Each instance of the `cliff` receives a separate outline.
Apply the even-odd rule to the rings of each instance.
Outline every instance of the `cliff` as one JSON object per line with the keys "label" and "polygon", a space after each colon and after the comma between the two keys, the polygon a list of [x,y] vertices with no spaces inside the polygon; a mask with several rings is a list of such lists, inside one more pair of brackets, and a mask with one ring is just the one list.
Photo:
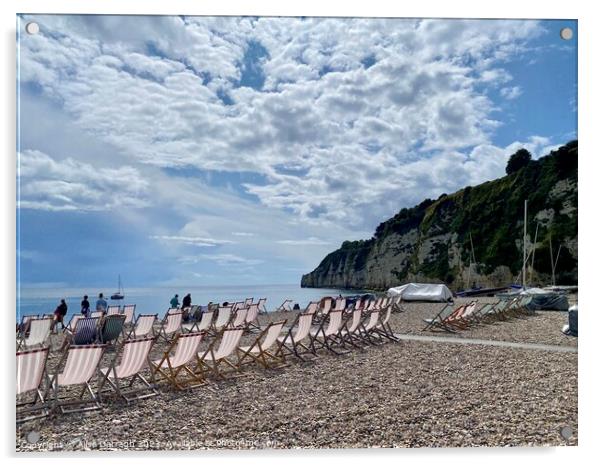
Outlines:
{"label": "cliff", "polygon": [[[434,201],[429,199],[414,207],[401,209],[395,216],[379,225],[371,239],[356,241],[344,241],[340,248],[327,255],[314,270],[302,277],[301,286],[370,289],[384,289],[412,281],[445,283],[453,289],[465,288],[475,283],[481,286],[503,286],[513,282],[522,269],[523,205],[525,198],[529,202],[527,226],[528,230],[527,246],[531,248],[537,231],[533,268],[529,267],[530,284],[551,284],[551,270],[549,243],[551,237],[555,257],[561,244],[555,273],[557,284],[577,284],[577,184],[578,142],[573,141],[546,156],[533,161],[510,175],[472,187],[467,187],[451,195],[444,194]],[[475,261],[471,264],[470,236],[473,240]]]}

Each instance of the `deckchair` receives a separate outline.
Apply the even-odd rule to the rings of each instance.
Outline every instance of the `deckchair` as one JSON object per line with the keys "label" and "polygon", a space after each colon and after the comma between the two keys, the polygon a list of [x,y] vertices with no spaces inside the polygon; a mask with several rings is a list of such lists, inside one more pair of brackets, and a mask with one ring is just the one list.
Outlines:
{"label": "deckchair", "polygon": [[265,306],[267,299],[265,298],[260,298],[258,301],[259,312],[262,313],[267,313],[267,310]]}
{"label": "deckchair", "polygon": [[[47,416],[49,414],[41,388],[49,352],[49,347],[23,351],[16,353],[16,366],[17,370],[16,393],[19,400],[16,405],[16,422],[19,423]],[[33,400],[23,400],[29,392],[34,392]]]}
{"label": "deckchair", "polygon": [[314,315],[315,315],[316,311],[318,310],[319,304],[318,302],[310,302],[307,307],[304,313],[308,313]]}
{"label": "deckchair", "polygon": [[103,311],[94,311],[90,313],[90,317],[95,318],[99,318],[103,317],[104,313]]}
{"label": "deckchair", "polygon": [[[197,356],[198,348],[205,334],[202,332],[191,332],[184,334],[178,334],[173,340],[163,355],[162,358],[154,361],[149,361],[149,365],[151,369],[151,375],[153,382],[167,381],[173,388],[181,390],[198,386],[203,383],[203,378],[193,372],[187,365]],[[171,353],[175,346],[175,352],[172,356]]]}
{"label": "deckchair", "polygon": [[276,308],[276,312],[289,312],[293,310],[290,307],[291,302],[292,304],[292,300],[288,299],[286,299],[281,305]]}
{"label": "deckchair", "polygon": [[248,307],[247,313],[245,317],[244,324],[247,330],[250,331],[253,329],[256,330],[261,330],[258,322],[259,306],[258,304],[253,304]]}
{"label": "deckchair", "polygon": [[157,335],[164,340],[168,342],[173,336],[181,332],[182,328],[182,312],[175,312],[167,314],[162,322],[159,330]]}
{"label": "deckchair", "polygon": [[128,305],[124,305],[123,311],[123,315],[127,316],[124,322],[124,325],[131,325],[134,321],[135,311],[136,305],[134,304],[130,304]]}
{"label": "deckchair", "polygon": [[53,318],[47,317],[48,318],[36,319],[29,319],[29,332],[27,336],[23,336],[17,343],[17,349],[20,349],[24,347],[30,349],[38,345],[42,348],[50,336],[51,328],[53,322]]}
{"label": "deckchair", "polygon": [[76,321],[73,331],[67,331],[65,344],[69,343],[72,345],[88,345],[94,343],[97,338],[97,332],[98,324],[100,319],[97,317],[91,317],[87,318],[83,317]]}
{"label": "deckchair", "polygon": [[18,324],[17,328],[17,332],[16,332],[18,337],[23,338],[29,332],[30,322],[33,319],[37,319],[40,317],[39,314],[35,314],[37,315],[26,315],[22,316],[20,324]]}
{"label": "deckchair", "polygon": [[253,300],[254,298],[250,297],[252,298],[246,298],[244,302],[244,305],[248,307],[249,306],[253,304]]}
{"label": "deckchair", "polygon": [[125,318],[125,315],[114,314],[112,315],[107,315],[103,321],[99,333],[99,338],[100,342],[105,344],[112,345],[122,336]]}
{"label": "deckchair", "polygon": [[[60,367],[66,358],[65,364],[61,373],[57,371],[52,378],[46,393],[46,397],[51,394],[53,399],[52,404],[52,410],[59,410],[63,413],[67,413],[85,411],[99,409],[100,405],[97,397],[89,384],[96,371],[101,358],[107,345],[94,345],[70,346],[64,353],[57,367]],[[82,385],[82,390],[76,399],[59,398],[59,391],[61,387],[73,386],[76,385]],[[90,394],[90,399],[84,399],[86,391]],[[66,409],[67,406],[77,406],[72,409]]]}
{"label": "deckchair", "polygon": [[[219,336],[212,341],[206,351],[197,353],[195,373],[204,379],[208,373],[212,373],[216,377],[220,379],[224,379],[227,372],[220,369],[225,365],[236,371],[240,371],[240,367],[228,360],[228,357],[234,354],[239,344],[241,338],[244,332],[244,327],[233,327],[231,328],[225,328],[221,331]],[[216,350],[218,340],[219,344]]]}
{"label": "deckchair", "polygon": [[[158,394],[154,387],[142,376],[141,371],[148,365],[148,357],[153,344],[157,338],[153,337],[147,337],[142,339],[128,340],[123,342],[120,362],[117,366],[117,352],[108,367],[100,369],[100,378],[98,390],[99,400],[102,394],[105,383],[120,397],[128,403],[132,401],[146,398],[154,396]],[[139,388],[133,388],[134,383],[138,380],[143,386]],[[122,382],[127,384],[124,388]],[[125,379],[130,379],[129,382]]]}
{"label": "deckchair", "polygon": [[181,309],[179,308],[168,308],[165,315],[166,316],[170,314],[175,313],[181,312]]}
{"label": "deckchair", "polygon": [[380,309],[375,309],[371,311],[366,311],[367,313],[364,319],[360,324],[360,333],[365,341],[371,344],[375,345],[379,345],[384,343],[382,336],[376,329],[380,319]]}
{"label": "deckchair", "polygon": [[[334,349],[334,345],[339,345],[343,343],[340,331],[341,332],[343,324],[342,311],[329,310],[328,315],[324,316],[319,324],[317,329],[310,330],[310,344],[313,349],[314,355],[318,349],[324,348],[336,354],[341,354],[342,352]],[[326,322],[328,319],[328,325],[326,328]]]}
{"label": "deckchair", "polygon": [[199,331],[209,332],[211,325],[213,321],[214,313],[213,311],[207,310],[201,314],[200,320],[195,322],[184,324],[183,327],[186,331],[195,332],[201,332]]}
{"label": "deckchair", "polygon": [[351,317],[346,320],[343,327],[340,332],[341,336],[342,344],[348,343],[355,347],[359,347],[358,343],[362,340],[360,332],[360,326],[362,319],[362,309],[354,309],[351,314]]}
{"label": "deckchair", "polygon": [[458,311],[451,304],[447,303],[433,318],[427,319],[423,319],[426,324],[422,331],[428,330],[438,325],[442,321],[449,318],[453,313]]}
{"label": "deckchair", "polygon": [[229,324],[230,327],[237,327],[241,326],[245,323],[248,310],[245,306],[236,310],[230,323]]}
{"label": "deckchair", "polygon": [[[307,360],[302,356],[309,353],[316,355],[315,351],[309,346],[302,343],[305,339],[309,337],[313,317],[313,313],[300,313],[297,316],[292,326],[288,329],[287,334],[283,337],[278,337],[278,341],[281,343],[281,349],[289,352],[287,353],[294,355],[303,361]],[[294,333],[292,331],[296,329]]]}
{"label": "deckchair", "polygon": [[232,307],[230,306],[220,306],[218,310],[217,316],[214,321],[211,330],[211,332],[215,335],[225,327],[229,323],[231,319]]}
{"label": "deckchair", "polygon": [[384,337],[394,342],[398,342],[401,340],[395,336],[393,331],[389,323],[392,311],[392,306],[387,306],[383,309],[381,309],[381,313],[379,315],[379,320],[378,324],[374,328],[374,330]]}
{"label": "deckchair", "polygon": [[334,311],[335,310],[345,310],[346,306],[346,299],[344,298],[337,298],[335,301]]}
{"label": "deckchair", "polygon": [[120,314],[120,306],[118,305],[109,305],[107,308],[106,316],[107,315],[116,315]]}
{"label": "deckchair", "polygon": [[145,337],[149,335],[153,330],[153,326],[157,318],[157,314],[140,314],[137,318],[133,327],[127,335],[126,338],[135,337],[133,338]]}
{"label": "deckchair", "polygon": [[75,328],[76,324],[78,320],[86,317],[82,314],[76,314],[71,317],[71,318],[68,324],[63,330],[64,333],[69,332],[73,332]]}
{"label": "deckchair", "polygon": [[[274,322],[268,324],[251,345],[247,346],[241,346],[237,348],[238,359],[237,366],[240,367],[245,364],[256,363],[267,369],[277,365],[281,366],[285,364],[285,357],[282,348],[282,344],[278,339],[286,320]],[[275,344],[275,351],[270,351]]]}

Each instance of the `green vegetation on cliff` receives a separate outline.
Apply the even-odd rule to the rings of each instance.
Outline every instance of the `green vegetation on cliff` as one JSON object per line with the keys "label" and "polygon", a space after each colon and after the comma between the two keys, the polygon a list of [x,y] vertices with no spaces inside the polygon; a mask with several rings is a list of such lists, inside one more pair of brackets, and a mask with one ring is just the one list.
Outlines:
{"label": "green vegetation on cliff", "polygon": [[[440,196],[436,201],[428,199],[413,208],[403,208],[395,216],[379,225],[370,240],[345,241],[340,248],[326,256],[315,270],[302,278],[302,286],[323,286],[382,287],[404,282],[411,275],[449,283],[453,282],[460,271],[470,263],[470,234],[472,238],[480,275],[492,274],[499,267],[507,267],[513,275],[522,268],[522,236],[524,199],[529,200],[528,227],[530,239],[534,240],[536,224],[539,223],[534,268],[538,273],[551,273],[548,245],[550,237],[556,250],[559,244],[565,243],[559,258],[557,273],[560,282],[575,283],[577,276],[576,251],[570,251],[566,244],[576,244],[577,232],[577,181],[578,147],[576,140],[537,160],[530,160],[524,156],[519,168],[513,167],[509,175],[472,187],[467,187],[453,194]],[[397,248],[406,251],[398,257],[403,259],[390,270],[390,281],[381,277],[377,283],[370,279],[370,262],[377,249],[382,251],[382,244],[394,235],[401,237],[413,233],[414,240],[399,244]],[[459,259],[453,260],[452,253],[459,250]],[[389,259],[396,255],[391,251]]]}

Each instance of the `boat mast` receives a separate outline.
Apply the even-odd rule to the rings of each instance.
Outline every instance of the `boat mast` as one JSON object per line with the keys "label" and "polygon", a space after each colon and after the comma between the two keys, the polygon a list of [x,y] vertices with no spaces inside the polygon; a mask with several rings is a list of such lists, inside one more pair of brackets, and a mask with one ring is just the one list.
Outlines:
{"label": "boat mast", "polygon": [[526,247],[527,225],[527,199],[524,202],[524,214],[523,249],[523,259],[522,282],[522,288],[526,290],[526,265],[527,261],[526,252]]}

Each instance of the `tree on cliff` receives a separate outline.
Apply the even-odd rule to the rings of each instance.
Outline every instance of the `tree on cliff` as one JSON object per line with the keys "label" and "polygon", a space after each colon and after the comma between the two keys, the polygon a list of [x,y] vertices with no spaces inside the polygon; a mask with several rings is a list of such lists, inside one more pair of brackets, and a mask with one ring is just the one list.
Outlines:
{"label": "tree on cliff", "polygon": [[516,172],[528,164],[532,159],[531,153],[527,150],[521,147],[517,152],[510,156],[506,168],[506,172],[508,175],[512,174]]}

